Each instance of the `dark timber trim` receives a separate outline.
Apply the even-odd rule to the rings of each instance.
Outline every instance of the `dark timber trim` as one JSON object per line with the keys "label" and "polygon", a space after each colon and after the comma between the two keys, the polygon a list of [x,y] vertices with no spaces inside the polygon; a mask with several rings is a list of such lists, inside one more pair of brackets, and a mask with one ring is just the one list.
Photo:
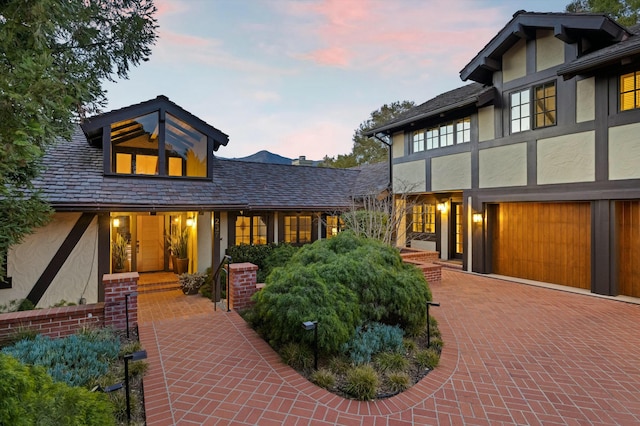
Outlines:
{"label": "dark timber trim", "polygon": [[611,257],[610,234],[610,204],[609,200],[598,200],[592,202],[591,207],[591,292],[598,294],[615,296],[612,291],[609,281],[611,276],[611,266],[610,261]]}
{"label": "dark timber trim", "polygon": [[69,256],[96,215],[95,213],[82,213],[82,214],[70,232],[37,281],[27,297],[34,305],[37,305],[46,291],[47,290]]}
{"label": "dark timber trim", "polygon": [[[110,273],[111,250],[110,252],[111,245],[110,241],[111,221],[110,215],[107,213],[98,215],[98,284],[98,302],[104,302],[104,287],[102,279],[103,276]],[[136,265],[135,250],[133,250],[132,257],[132,264]],[[132,239],[135,241],[135,235],[132,235]]]}

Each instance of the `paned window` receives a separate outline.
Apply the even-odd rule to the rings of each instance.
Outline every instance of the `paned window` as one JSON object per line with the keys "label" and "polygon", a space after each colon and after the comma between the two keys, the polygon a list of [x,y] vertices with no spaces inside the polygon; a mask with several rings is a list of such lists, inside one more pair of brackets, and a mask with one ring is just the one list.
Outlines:
{"label": "paned window", "polygon": [[288,243],[297,244],[301,244],[311,242],[312,219],[311,216],[302,215],[300,216],[284,216],[284,241]]}
{"label": "paned window", "polygon": [[530,104],[530,89],[519,91],[511,94],[511,132],[515,133],[523,131],[530,130],[531,117]]}
{"label": "paned window", "polygon": [[424,143],[424,136],[425,138],[424,130],[419,130],[421,131],[414,132],[413,135],[413,152],[419,152],[424,151],[425,148]]}
{"label": "paned window", "polygon": [[467,117],[456,121],[456,142],[457,144],[470,142],[471,138],[471,122],[470,117]]}
{"label": "paned window", "polygon": [[424,204],[420,205],[413,206],[412,211],[412,232],[429,233],[435,233],[435,218],[436,206],[432,204]]}
{"label": "paned window", "polygon": [[343,229],[344,225],[344,221],[338,216],[326,216],[326,238],[329,239],[336,236]]}
{"label": "paned window", "polygon": [[439,130],[440,132],[440,147],[450,146],[454,145],[454,127],[453,123],[446,123],[448,124],[441,125]]}
{"label": "paned window", "polygon": [[534,92],[535,90],[535,127],[538,128],[556,125],[556,91],[555,82],[551,82],[535,87]]}
{"label": "paned window", "polygon": [[428,129],[426,132],[426,140],[427,150],[429,150],[434,149],[439,147],[439,129],[437,128],[431,128],[433,129]]}
{"label": "paned window", "polygon": [[633,72],[620,76],[620,110],[622,111],[640,108],[640,72]]}
{"label": "paned window", "polygon": [[267,243],[267,227],[265,218],[262,216],[237,216],[235,226],[235,245],[247,244],[248,245],[262,245]]}
{"label": "paned window", "polygon": [[531,128],[541,128],[556,125],[557,117],[556,85],[554,81],[522,90],[510,94],[510,107],[511,133],[516,133],[531,130]]}

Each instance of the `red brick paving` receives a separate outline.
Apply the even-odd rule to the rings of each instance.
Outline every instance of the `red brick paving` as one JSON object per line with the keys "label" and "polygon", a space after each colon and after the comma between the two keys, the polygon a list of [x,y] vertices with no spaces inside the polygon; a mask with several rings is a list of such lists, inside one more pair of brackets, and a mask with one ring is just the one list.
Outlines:
{"label": "red brick paving", "polygon": [[373,402],[347,401],[311,384],[279,360],[278,356],[244,322],[236,313],[214,308],[211,302],[199,296],[184,296],[179,292],[140,294],[139,299],[140,338],[149,355],[150,368],[144,380],[147,425],[158,425],[394,425],[431,424],[489,425],[500,424],[621,425],[640,424],[640,305],[532,286],[446,270],[441,283],[432,286],[434,300],[442,304],[430,310],[438,320],[445,344],[439,367],[410,390],[392,398]]}

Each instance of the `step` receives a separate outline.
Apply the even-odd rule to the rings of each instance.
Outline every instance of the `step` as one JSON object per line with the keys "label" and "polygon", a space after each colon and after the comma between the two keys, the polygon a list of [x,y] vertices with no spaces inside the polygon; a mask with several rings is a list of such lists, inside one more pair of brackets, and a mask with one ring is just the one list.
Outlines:
{"label": "step", "polygon": [[178,281],[170,282],[149,283],[143,284],[138,286],[138,293],[150,293],[170,291],[178,290],[180,289],[180,285]]}
{"label": "step", "polygon": [[454,261],[449,261],[437,260],[432,262],[433,263],[441,266],[447,268],[457,270],[462,270],[462,262]]}

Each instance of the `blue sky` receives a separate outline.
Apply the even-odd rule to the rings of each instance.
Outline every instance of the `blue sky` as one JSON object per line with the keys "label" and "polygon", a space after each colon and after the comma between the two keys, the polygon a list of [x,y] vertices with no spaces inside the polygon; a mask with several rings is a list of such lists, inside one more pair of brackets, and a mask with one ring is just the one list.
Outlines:
{"label": "blue sky", "polygon": [[264,149],[293,159],[304,154],[309,160],[351,152],[354,130],[383,104],[409,99],[419,104],[442,92],[467,84],[459,79],[459,72],[510,19],[515,11],[562,12],[570,0],[299,0],[155,0],[158,9],[159,37],[149,61],[131,70],[130,79],[106,84],[110,110],[151,99],[161,94],[230,136],[229,146],[220,148],[216,155],[228,158],[243,157]]}

